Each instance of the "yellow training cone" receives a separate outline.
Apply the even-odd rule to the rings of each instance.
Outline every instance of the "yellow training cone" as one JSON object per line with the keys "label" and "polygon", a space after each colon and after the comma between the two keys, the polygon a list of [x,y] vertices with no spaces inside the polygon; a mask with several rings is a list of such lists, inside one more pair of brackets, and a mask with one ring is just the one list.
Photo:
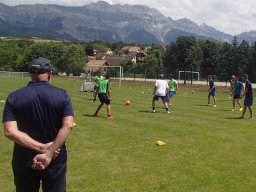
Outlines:
{"label": "yellow training cone", "polygon": [[78,124],[74,123],[73,122],[73,126],[76,126]]}
{"label": "yellow training cone", "polygon": [[166,143],[162,141],[156,141],[156,145],[160,146],[164,146]]}
{"label": "yellow training cone", "polygon": [[1,100],[0,102],[3,103],[5,102],[5,100]]}

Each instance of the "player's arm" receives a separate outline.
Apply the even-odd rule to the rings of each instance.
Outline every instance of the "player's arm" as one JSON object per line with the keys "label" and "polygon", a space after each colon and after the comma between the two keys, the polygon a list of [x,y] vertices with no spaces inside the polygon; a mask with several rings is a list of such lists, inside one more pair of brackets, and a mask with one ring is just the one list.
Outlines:
{"label": "player's arm", "polygon": [[96,80],[93,81],[94,85],[94,89],[93,96],[93,101],[97,101],[96,100],[98,94],[99,88],[99,86],[96,82]]}
{"label": "player's arm", "polygon": [[241,97],[242,98],[248,93],[248,89],[249,88],[245,87],[244,91]]}
{"label": "player's arm", "polygon": [[243,84],[242,85],[242,92],[246,91],[245,90],[245,88]]}
{"label": "player's arm", "polygon": [[57,135],[55,139],[47,152],[44,152],[46,153],[36,155],[33,160],[33,165],[31,166],[35,169],[45,169],[50,163],[54,157],[54,152],[62,146],[65,142],[72,130],[74,125],[73,124],[73,116],[67,116],[62,119],[62,126]]}
{"label": "player's arm", "polygon": [[212,87],[213,88],[209,88],[209,92],[211,92],[215,87],[214,83]]}
{"label": "player's arm", "polygon": [[93,83],[96,87],[100,87],[99,86],[94,80]]}
{"label": "player's arm", "polygon": [[170,90],[170,88],[167,82],[166,85],[166,96],[167,96]]}
{"label": "player's arm", "polygon": [[7,138],[11,140],[25,148],[31,149],[39,153],[44,153],[49,147],[51,143],[43,144],[37,141],[32,138],[27,134],[19,130],[16,121],[8,121],[3,123],[4,129],[4,133]]}
{"label": "player's arm", "polygon": [[155,93],[157,88],[158,87],[154,86],[153,95],[155,95]]}
{"label": "player's arm", "polygon": [[169,90],[170,90],[168,86],[166,89],[166,94],[164,95],[168,96]]}

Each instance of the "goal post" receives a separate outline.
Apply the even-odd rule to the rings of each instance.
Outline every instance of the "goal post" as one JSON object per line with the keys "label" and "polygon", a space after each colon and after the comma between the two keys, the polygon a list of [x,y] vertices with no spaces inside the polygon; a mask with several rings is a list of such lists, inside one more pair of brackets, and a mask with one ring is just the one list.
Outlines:
{"label": "goal post", "polygon": [[[104,68],[102,69],[107,68],[119,68],[119,78],[118,76],[119,82],[119,87],[121,87],[121,82],[124,75],[123,74],[123,67],[121,66],[96,66],[96,65],[94,66],[99,68],[99,72],[100,70],[100,69]],[[90,77],[92,72],[90,69]],[[92,68],[94,65],[91,65]]]}
{"label": "goal post", "polygon": [[187,79],[189,80],[190,79],[191,81],[194,74],[198,75],[197,76],[197,81],[200,81],[200,74],[201,73],[197,72],[192,71],[194,72],[190,71],[179,71],[178,79],[180,82],[181,78],[181,74],[183,73],[184,74],[184,78],[185,80],[185,76],[188,74],[190,74],[190,77],[192,77]]}

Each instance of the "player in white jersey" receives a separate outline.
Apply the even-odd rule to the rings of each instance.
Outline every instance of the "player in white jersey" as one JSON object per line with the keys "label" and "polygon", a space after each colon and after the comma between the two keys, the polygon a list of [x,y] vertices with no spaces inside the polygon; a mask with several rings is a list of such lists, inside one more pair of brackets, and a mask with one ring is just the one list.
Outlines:
{"label": "player in white jersey", "polygon": [[163,81],[164,77],[161,73],[161,75],[159,75],[159,79],[157,81],[156,79],[153,95],[154,95],[152,101],[152,108],[151,112],[155,112],[155,101],[158,101],[160,97],[162,101],[163,102],[167,113],[171,113],[169,111],[168,104],[166,99],[166,95],[169,91],[169,87],[168,83],[164,80]]}

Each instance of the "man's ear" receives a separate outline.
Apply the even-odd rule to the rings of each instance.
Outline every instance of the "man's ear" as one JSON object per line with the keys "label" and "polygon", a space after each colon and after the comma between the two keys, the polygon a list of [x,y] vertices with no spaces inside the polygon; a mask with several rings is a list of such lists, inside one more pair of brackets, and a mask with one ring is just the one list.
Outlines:
{"label": "man's ear", "polygon": [[52,72],[51,71],[47,73],[48,75],[48,81],[50,81],[52,76]]}

